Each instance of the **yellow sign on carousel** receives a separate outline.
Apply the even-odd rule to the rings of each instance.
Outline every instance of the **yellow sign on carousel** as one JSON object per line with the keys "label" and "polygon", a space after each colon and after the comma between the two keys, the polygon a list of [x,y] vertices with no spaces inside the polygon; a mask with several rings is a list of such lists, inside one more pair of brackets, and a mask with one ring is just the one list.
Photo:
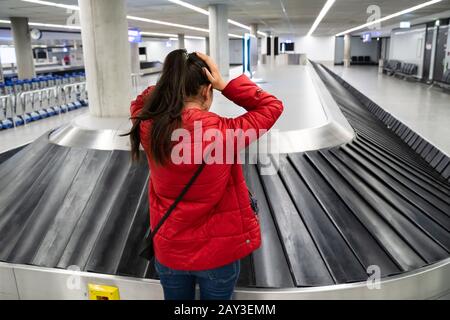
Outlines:
{"label": "yellow sign on carousel", "polygon": [[88,284],[89,299],[92,300],[120,300],[119,289],[116,287],[108,286],[104,285]]}

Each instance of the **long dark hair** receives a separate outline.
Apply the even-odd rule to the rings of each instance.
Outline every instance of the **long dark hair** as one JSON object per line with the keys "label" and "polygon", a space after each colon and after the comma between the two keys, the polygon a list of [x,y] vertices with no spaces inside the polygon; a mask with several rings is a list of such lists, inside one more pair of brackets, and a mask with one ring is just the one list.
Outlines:
{"label": "long dark hair", "polygon": [[173,144],[171,137],[173,131],[181,127],[182,123],[182,113],[186,97],[194,96],[198,94],[202,85],[206,85],[210,83],[205,74],[203,68],[210,68],[194,53],[188,54],[185,48],[173,51],[167,55],[163,67],[162,73],[150,97],[144,100],[144,105],[138,116],[131,118],[134,120],[134,124],[129,134],[131,143],[131,152],[133,160],[138,161],[140,157],[140,153],[139,146],[141,141],[139,128],[141,121],[152,120],[150,140],[150,155],[152,159],[156,164],[163,165],[170,159],[171,151]]}

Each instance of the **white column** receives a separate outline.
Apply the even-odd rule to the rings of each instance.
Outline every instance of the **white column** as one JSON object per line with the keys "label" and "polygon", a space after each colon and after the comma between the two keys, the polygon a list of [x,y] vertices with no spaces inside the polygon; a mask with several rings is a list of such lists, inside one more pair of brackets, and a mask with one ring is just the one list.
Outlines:
{"label": "white column", "polygon": [[129,116],[129,107],[132,95],[130,45],[128,41],[128,25],[126,17],[126,9],[125,0],[79,0],[84,59],[87,78],[87,86],[89,94],[89,106],[91,115],[97,117],[122,117]]}
{"label": "white column", "polygon": [[131,73],[134,74],[138,74],[140,71],[139,49],[139,43],[132,43],[130,44],[131,64]]}
{"label": "white column", "polygon": [[0,58],[0,83],[4,82],[3,68],[2,67],[1,56]]}
{"label": "white column", "polygon": [[270,56],[270,63],[271,65],[275,65],[275,35],[271,35],[270,38],[270,44],[271,42],[270,48],[271,46],[270,51],[271,55]]}
{"label": "white column", "polygon": [[210,55],[210,44],[209,37],[206,37],[205,40],[205,51],[206,49],[205,53],[208,55]]}
{"label": "white column", "polygon": [[28,22],[28,18],[16,17],[10,18],[14,45],[17,63],[18,73],[18,79],[30,79],[36,76],[33,57],[31,43],[31,39]]}
{"label": "white column", "polygon": [[254,23],[255,24],[251,24],[250,27],[251,27],[250,34],[256,36],[256,37],[258,36],[257,31],[258,33],[258,24]]}
{"label": "white column", "polygon": [[258,24],[253,23],[255,24],[251,24],[251,28],[250,33],[253,36],[251,40],[251,46],[250,50],[251,56],[251,63],[252,67],[256,67],[258,64],[259,57],[258,46],[259,39],[258,38]]}
{"label": "white column", "polygon": [[225,76],[229,74],[229,48],[228,25],[228,9],[227,5],[223,4],[215,4],[209,6],[209,23],[210,35],[209,39],[210,45],[210,54],[217,64],[221,72]]}
{"label": "white column", "polygon": [[346,34],[344,37],[344,67],[350,67],[351,57],[351,36],[350,34]]}
{"label": "white column", "polygon": [[267,37],[263,37],[261,41],[261,62],[262,64],[266,64],[268,63],[267,59],[269,58],[267,50]]}
{"label": "white column", "polygon": [[432,45],[431,59],[430,64],[429,81],[433,81],[434,77],[434,72],[436,60],[436,47],[438,32],[438,27],[436,26],[435,25],[434,29]]}
{"label": "white column", "polygon": [[139,43],[132,42],[134,43],[130,43],[131,63],[132,82],[133,92],[134,94],[138,94],[139,92],[140,76],[140,71],[139,48]]}
{"label": "white column", "polygon": [[185,46],[185,35],[183,34],[178,34],[178,47],[179,49],[183,49],[187,48]]}

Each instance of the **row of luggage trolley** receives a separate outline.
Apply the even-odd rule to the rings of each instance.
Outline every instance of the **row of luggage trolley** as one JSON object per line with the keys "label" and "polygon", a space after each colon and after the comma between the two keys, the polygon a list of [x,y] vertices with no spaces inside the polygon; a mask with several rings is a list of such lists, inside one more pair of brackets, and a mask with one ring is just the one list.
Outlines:
{"label": "row of luggage trolley", "polygon": [[18,80],[10,82],[0,86],[0,130],[13,128],[19,126],[26,125],[27,123],[54,116],[84,107],[88,105],[88,97],[84,73],[61,76],[51,76],[41,77],[30,80]]}

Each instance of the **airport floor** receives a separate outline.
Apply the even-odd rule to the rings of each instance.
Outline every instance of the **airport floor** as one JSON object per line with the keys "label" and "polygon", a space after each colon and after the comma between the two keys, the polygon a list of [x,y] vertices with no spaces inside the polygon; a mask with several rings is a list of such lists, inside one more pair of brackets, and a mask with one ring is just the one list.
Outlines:
{"label": "airport floor", "polygon": [[384,109],[449,156],[450,154],[450,94],[435,86],[403,80],[378,73],[378,67],[358,66],[353,66],[350,68],[345,68],[341,66],[329,66],[335,72],[345,80]]}
{"label": "airport floor", "polygon": [[0,131],[0,154],[7,151],[30,143],[47,132],[69,122],[78,116],[87,112],[87,108],[83,108],[74,111],[45,119],[12,129],[4,130]]}
{"label": "airport floor", "polygon": [[[450,95],[437,88],[422,84],[402,80],[379,74],[377,67],[354,66],[348,69],[338,66],[329,66],[339,75],[382,107],[419,134],[446,153],[450,153]],[[317,127],[327,120],[306,70],[301,66],[260,66],[254,76],[261,81],[260,86],[279,97],[285,103],[285,112],[276,125],[286,131]],[[46,132],[59,126],[86,112],[86,108],[33,123],[26,126],[0,132],[0,153],[31,142]],[[224,116],[234,117],[242,113],[242,109],[232,106],[227,99],[216,93],[212,111]],[[139,87],[135,89],[135,93],[139,92],[148,85],[156,83],[158,75],[152,75],[141,78]],[[242,67],[233,67],[230,71],[230,78],[235,77],[241,73]]]}
{"label": "airport floor", "polygon": [[[285,112],[276,125],[284,131],[289,131],[317,127],[325,123],[327,119],[311,79],[305,67],[301,66],[261,66],[254,76],[255,78],[261,80],[260,86],[275,95],[284,102],[285,108]],[[0,132],[0,153],[31,142],[46,132],[69,122],[77,116],[87,112],[87,108],[66,114],[62,114],[58,116],[38,121],[23,127],[18,127],[14,129],[5,130]],[[213,106],[211,111],[226,117],[235,117],[245,112],[243,109],[233,105],[227,98],[215,92]],[[133,94],[136,95],[143,91],[147,86],[155,84],[158,78],[158,74],[154,74],[141,78],[137,88],[133,89]],[[229,79],[233,79],[242,73],[242,67],[231,67],[230,72]]]}

